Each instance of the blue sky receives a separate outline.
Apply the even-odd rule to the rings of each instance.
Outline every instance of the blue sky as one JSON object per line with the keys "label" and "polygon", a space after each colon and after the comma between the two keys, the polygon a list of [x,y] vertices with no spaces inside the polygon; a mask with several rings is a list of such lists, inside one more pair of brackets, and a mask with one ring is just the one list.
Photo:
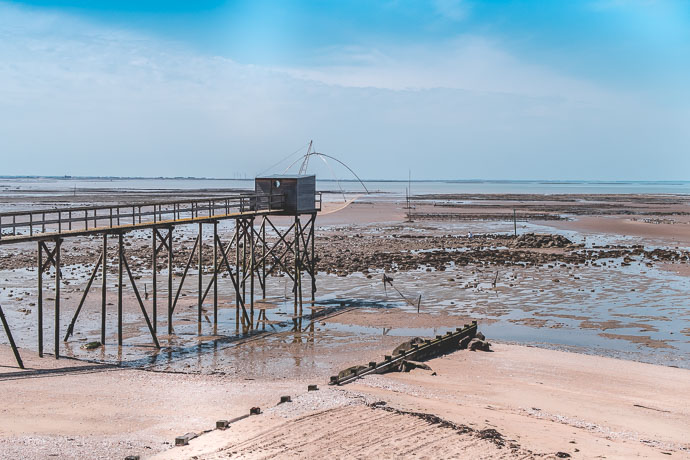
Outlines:
{"label": "blue sky", "polygon": [[319,150],[342,159],[366,178],[403,178],[411,168],[415,177],[450,179],[519,179],[690,180],[690,2],[665,0],[501,1],[442,0],[336,1],[118,1],[0,1],[0,135],[4,174],[179,176],[233,177],[238,174],[254,176],[313,138]]}

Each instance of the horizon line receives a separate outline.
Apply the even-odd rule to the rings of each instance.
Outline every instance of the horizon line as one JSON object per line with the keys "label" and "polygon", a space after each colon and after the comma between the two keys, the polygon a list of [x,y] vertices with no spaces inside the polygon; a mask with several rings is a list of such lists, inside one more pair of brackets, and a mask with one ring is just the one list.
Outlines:
{"label": "horizon line", "polygon": [[[479,183],[483,182],[496,183],[534,183],[534,182],[559,184],[576,183],[616,184],[635,183],[690,183],[690,179],[657,179],[647,180],[625,179],[483,179],[479,178],[469,179],[437,179],[362,179],[363,182],[399,182],[403,183],[410,182],[416,183],[425,182],[448,183]],[[0,180],[5,179],[46,179],[69,180],[198,180],[221,181],[252,181],[255,177],[236,178],[180,176],[80,176],[62,175],[58,176],[50,175],[0,175]],[[322,182],[360,182],[356,179],[348,179],[316,178]]]}

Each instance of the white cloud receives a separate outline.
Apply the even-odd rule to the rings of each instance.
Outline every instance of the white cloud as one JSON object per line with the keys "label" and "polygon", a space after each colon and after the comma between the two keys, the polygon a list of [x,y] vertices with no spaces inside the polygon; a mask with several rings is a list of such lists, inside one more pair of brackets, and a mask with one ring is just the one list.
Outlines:
{"label": "white cloud", "polygon": [[[354,48],[331,52],[331,65],[309,68],[273,69],[244,65],[225,58],[201,56],[176,45],[125,31],[104,29],[63,15],[39,13],[0,4],[0,150],[4,174],[186,175],[232,177],[237,171],[251,174],[262,170],[313,137],[320,150],[341,157],[364,177],[404,177],[410,167],[418,177],[469,178],[673,178],[690,169],[690,162],[676,153],[690,144],[681,122],[689,114],[664,111],[621,94],[516,59],[485,37],[464,37],[434,50],[426,48],[373,50]],[[644,153],[654,151],[654,159]]]}
{"label": "white cloud", "polygon": [[599,104],[614,97],[614,92],[599,87],[591,82],[562,75],[541,66],[521,61],[502,50],[499,44],[479,36],[463,36],[445,43],[438,43],[428,47],[423,46],[387,49],[368,50],[347,48],[336,54],[338,65],[325,65],[318,67],[277,69],[298,78],[307,79],[345,87],[369,87],[394,90],[418,90],[440,88],[513,94],[524,96],[558,98],[579,103]]}

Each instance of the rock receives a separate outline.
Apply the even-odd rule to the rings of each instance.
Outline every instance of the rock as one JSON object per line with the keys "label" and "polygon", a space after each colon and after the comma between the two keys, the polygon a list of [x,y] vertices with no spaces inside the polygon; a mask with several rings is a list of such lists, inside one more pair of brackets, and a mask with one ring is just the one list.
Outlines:
{"label": "rock", "polygon": [[487,339],[486,338],[483,333],[479,332],[478,331],[475,335],[475,339],[476,338],[483,341]]}
{"label": "rock", "polygon": [[491,351],[490,348],[490,343],[487,341],[482,340],[475,338],[469,343],[468,347],[470,351],[484,351],[488,352]]}
{"label": "rock", "polygon": [[423,363],[419,362],[418,362],[403,360],[400,365],[399,370],[402,372],[409,372],[414,369],[417,369],[432,370],[429,366]]}
{"label": "rock", "polygon": [[469,337],[465,337],[459,341],[458,346],[459,349],[462,350],[467,349],[467,348],[469,344],[473,339],[474,338],[467,336]]}
{"label": "rock", "polygon": [[93,350],[98,348],[102,346],[101,342],[96,341],[92,342],[89,342],[79,347],[85,350]]}
{"label": "rock", "polygon": [[504,438],[501,433],[494,429],[484,429],[477,433],[478,437],[481,439],[489,440],[500,446],[504,446]]}
{"label": "rock", "polygon": [[541,234],[528,233],[520,236],[514,240],[512,246],[516,248],[564,248],[573,245],[571,241],[561,235]]}

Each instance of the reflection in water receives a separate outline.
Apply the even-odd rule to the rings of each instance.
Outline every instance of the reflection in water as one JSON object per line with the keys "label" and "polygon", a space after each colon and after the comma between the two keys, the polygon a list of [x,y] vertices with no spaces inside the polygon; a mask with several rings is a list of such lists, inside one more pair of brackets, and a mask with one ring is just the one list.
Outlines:
{"label": "reflection in water", "polygon": [[[445,271],[416,270],[395,273],[396,284],[405,292],[419,292],[423,295],[422,312],[449,316],[449,327],[402,327],[398,324],[360,326],[325,320],[352,310],[367,313],[397,312],[416,313],[416,309],[385,295],[380,282],[381,272],[372,271],[372,280],[360,272],[346,277],[319,274],[319,302],[298,315],[293,314],[286,281],[269,283],[268,300],[257,304],[252,331],[235,318],[235,305],[221,302],[217,327],[205,310],[202,324],[197,324],[195,308],[183,305],[176,312],[173,336],[159,335],[163,348],[157,351],[150,343],[149,333],[138,314],[125,314],[126,338],[124,347],[115,347],[115,336],[107,335],[106,346],[89,352],[79,347],[91,337],[98,337],[100,321],[97,310],[86,308],[79,319],[74,340],[63,343],[64,355],[86,360],[171,371],[232,373],[247,368],[271,372],[290,367],[321,369],[333,365],[328,355],[333,350],[348,350],[359,344],[372,344],[399,337],[433,336],[462,324],[451,324],[453,317],[478,319],[482,331],[491,339],[519,342],[686,367],[690,367],[690,346],[687,301],[690,279],[646,265],[640,259],[624,265],[620,259],[608,259],[605,264],[578,266],[557,263],[543,266],[447,266]],[[31,309],[8,308],[7,314],[15,330],[27,332],[15,334],[19,347],[35,349],[36,312]],[[16,296],[10,299],[8,292],[12,288],[28,300],[35,296],[35,286],[27,286],[26,280],[34,280],[37,273],[29,268],[3,273],[8,290],[0,292],[0,302],[17,304]],[[78,293],[88,276],[89,266],[76,265],[64,268],[71,273],[65,292],[64,314],[69,315],[75,301],[67,298]],[[443,233],[494,231],[513,230],[504,223],[449,223],[437,229]],[[566,233],[567,237],[588,246],[614,244],[624,238]],[[45,308],[46,337],[52,337],[52,308]],[[228,280],[219,279],[219,292],[229,292]],[[108,332],[113,332],[114,311],[108,310]],[[553,230],[528,224],[526,230]],[[625,244],[637,244],[633,238],[625,237]],[[150,282],[142,272],[142,283]]]}

